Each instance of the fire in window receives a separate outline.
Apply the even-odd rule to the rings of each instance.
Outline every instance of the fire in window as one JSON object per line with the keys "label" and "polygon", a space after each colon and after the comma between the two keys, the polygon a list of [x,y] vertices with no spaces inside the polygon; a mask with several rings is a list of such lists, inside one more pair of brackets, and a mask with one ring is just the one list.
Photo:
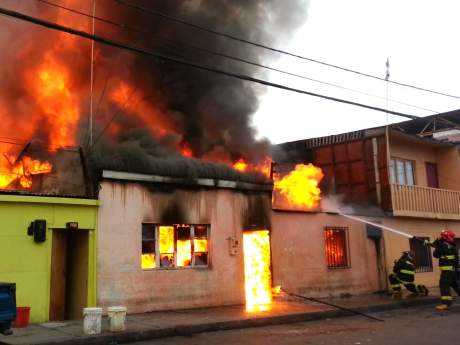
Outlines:
{"label": "fire in window", "polygon": [[[175,268],[204,267],[208,266],[208,235],[209,225],[203,225],[180,224],[166,225],[143,224],[142,269],[164,268],[162,269]],[[147,241],[153,235],[153,241]],[[153,263],[148,264],[149,260],[153,260]],[[158,256],[154,255],[158,252]]]}
{"label": "fire in window", "polygon": [[326,227],[324,230],[326,249],[327,268],[349,268],[348,252],[347,233],[347,228],[337,227]]}
{"label": "fire in window", "polygon": [[[431,251],[430,247],[424,245],[422,241],[413,239],[410,239],[409,242],[410,246],[410,250],[415,253],[414,263],[416,272],[432,272],[433,270]],[[429,240],[429,237],[417,237],[420,239]]]}
{"label": "fire in window", "polygon": [[155,230],[155,226],[151,224],[143,224],[142,227],[142,269],[146,270],[150,269],[154,269],[156,267],[155,248],[156,239]]}

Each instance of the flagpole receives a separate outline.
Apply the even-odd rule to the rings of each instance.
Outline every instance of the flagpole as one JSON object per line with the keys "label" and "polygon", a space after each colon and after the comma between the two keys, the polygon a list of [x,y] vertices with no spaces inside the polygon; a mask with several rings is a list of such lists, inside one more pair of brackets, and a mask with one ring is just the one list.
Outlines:
{"label": "flagpole", "polygon": [[[89,146],[91,147],[93,143],[93,91],[94,85],[93,87],[94,81],[94,40],[91,40],[91,56],[90,79],[90,105],[89,128]],[[95,32],[95,22],[96,4],[96,0],[92,0],[92,33],[94,36]]]}

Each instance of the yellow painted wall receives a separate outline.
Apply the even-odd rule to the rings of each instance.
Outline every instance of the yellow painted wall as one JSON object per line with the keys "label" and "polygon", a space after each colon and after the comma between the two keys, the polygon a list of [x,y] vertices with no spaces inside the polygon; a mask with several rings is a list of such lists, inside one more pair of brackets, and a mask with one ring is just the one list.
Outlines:
{"label": "yellow painted wall", "polygon": [[436,151],[433,147],[421,142],[417,142],[390,135],[390,157],[410,160],[414,161],[415,184],[419,186],[427,186],[427,179],[425,162],[437,163],[437,158]]}
{"label": "yellow painted wall", "polygon": [[[94,200],[8,195],[0,195],[0,282],[16,282],[17,306],[31,306],[31,322],[44,322],[48,320],[49,310],[51,263],[52,228],[65,228],[67,222],[74,221],[79,222],[79,229],[90,229],[89,243],[88,292],[88,305],[93,306],[96,302],[96,240],[97,208],[98,202]],[[47,240],[43,243],[35,243],[32,237],[27,235],[27,229],[31,222],[37,219],[45,219],[47,223]]]}
{"label": "yellow painted wall", "polygon": [[436,150],[438,165],[438,172],[439,176],[440,188],[454,190],[460,190],[460,150],[454,147],[444,148]]}
{"label": "yellow painted wall", "polygon": [[460,151],[456,148],[452,146],[441,146],[411,138],[406,138],[392,134],[390,137],[390,157],[395,158],[399,158],[414,161],[415,184],[421,186],[427,186],[426,162],[433,163],[437,163],[438,167],[438,176],[441,189],[460,190]]}

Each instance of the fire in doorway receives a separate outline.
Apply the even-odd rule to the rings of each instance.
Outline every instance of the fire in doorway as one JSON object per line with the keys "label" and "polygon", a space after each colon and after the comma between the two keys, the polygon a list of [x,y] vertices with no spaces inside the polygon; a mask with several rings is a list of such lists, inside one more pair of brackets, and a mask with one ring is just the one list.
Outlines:
{"label": "fire in doorway", "polygon": [[245,231],[243,235],[245,278],[246,310],[249,312],[264,311],[270,310],[272,301],[272,294],[271,289],[272,285],[271,266],[270,241],[269,230],[255,230],[253,231]]}

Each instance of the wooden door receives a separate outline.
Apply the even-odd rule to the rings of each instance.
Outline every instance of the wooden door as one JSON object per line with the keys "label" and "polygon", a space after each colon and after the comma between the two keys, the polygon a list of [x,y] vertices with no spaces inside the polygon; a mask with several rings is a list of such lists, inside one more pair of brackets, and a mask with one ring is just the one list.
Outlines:
{"label": "wooden door", "polygon": [[427,182],[428,187],[435,188],[439,188],[438,172],[437,165],[436,163],[432,163],[426,162]]}
{"label": "wooden door", "polygon": [[52,244],[51,267],[50,300],[49,319],[53,321],[64,320],[65,317],[66,301],[67,253],[67,235],[65,230],[52,230]]}
{"label": "wooden door", "polygon": [[89,234],[87,230],[80,230],[68,231],[67,279],[66,298],[66,307],[65,318],[69,320],[75,320],[83,318],[82,311],[87,305],[88,279],[88,254],[89,256],[88,244]]}

